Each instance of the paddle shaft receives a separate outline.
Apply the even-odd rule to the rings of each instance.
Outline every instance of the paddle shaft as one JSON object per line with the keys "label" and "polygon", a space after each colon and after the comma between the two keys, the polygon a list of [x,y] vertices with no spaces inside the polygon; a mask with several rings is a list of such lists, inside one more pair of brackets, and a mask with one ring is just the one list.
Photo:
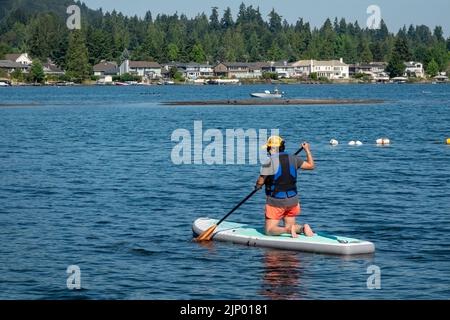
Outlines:
{"label": "paddle shaft", "polygon": [[[256,193],[261,189],[255,189],[238,204],[226,215],[215,225],[217,226],[220,224],[235,211],[243,204],[249,199]],[[294,154],[297,155],[305,148],[302,147]]]}

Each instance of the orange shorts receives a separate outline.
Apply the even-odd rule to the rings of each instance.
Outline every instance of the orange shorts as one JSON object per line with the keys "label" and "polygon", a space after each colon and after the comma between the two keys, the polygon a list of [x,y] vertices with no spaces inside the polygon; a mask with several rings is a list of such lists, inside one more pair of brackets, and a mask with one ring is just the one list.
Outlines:
{"label": "orange shorts", "polygon": [[300,205],[298,204],[294,206],[290,207],[276,207],[266,204],[265,209],[265,215],[266,219],[276,220],[280,220],[284,218],[285,217],[295,217],[299,215],[301,211]]}

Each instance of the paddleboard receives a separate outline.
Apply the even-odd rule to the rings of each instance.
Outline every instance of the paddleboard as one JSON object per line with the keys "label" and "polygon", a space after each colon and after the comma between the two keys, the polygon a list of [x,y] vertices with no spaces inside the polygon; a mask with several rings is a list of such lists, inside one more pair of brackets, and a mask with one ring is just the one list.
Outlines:
{"label": "paddleboard", "polygon": [[[213,240],[230,242],[249,246],[262,247],[328,254],[345,255],[368,254],[372,253],[376,250],[374,244],[370,242],[352,238],[329,235],[325,233],[317,232],[315,236],[309,237],[300,234],[298,238],[292,238],[290,234],[285,234],[278,236],[269,236],[265,235],[263,230],[258,230],[245,224],[229,222],[224,221],[216,229],[213,235]],[[218,220],[207,218],[199,218],[193,222],[193,231],[195,235],[199,235],[218,222]]]}

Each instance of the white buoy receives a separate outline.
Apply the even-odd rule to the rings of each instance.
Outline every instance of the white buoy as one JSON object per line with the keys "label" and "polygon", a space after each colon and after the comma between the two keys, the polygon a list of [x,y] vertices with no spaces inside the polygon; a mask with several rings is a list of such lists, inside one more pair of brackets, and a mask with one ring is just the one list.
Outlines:
{"label": "white buoy", "polygon": [[331,144],[329,145],[336,146],[340,143],[335,139],[331,139],[329,143]]}
{"label": "white buoy", "polygon": [[360,146],[364,144],[362,142],[358,140],[359,141],[357,141],[354,143],[358,146]]}
{"label": "white buoy", "polygon": [[386,138],[380,138],[376,140],[376,144],[379,145],[390,145],[390,139]]}
{"label": "white buoy", "polygon": [[351,141],[347,144],[352,146],[356,145],[356,142],[355,141]]}

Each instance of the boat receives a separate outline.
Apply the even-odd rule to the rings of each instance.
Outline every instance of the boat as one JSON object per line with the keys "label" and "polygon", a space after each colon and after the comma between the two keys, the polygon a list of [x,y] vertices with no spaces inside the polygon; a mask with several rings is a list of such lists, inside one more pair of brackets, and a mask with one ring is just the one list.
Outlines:
{"label": "boat", "polygon": [[[229,222],[226,221],[218,225],[213,235],[213,240],[228,242],[250,246],[261,247],[317,253],[327,254],[342,255],[370,254],[375,252],[375,245],[371,242],[357,239],[326,234],[318,231],[313,237],[308,237],[300,234],[298,238],[294,238],[289,234],[285,234],[278,236],[266,236],[263,231],[251,227],[245,224]],[[199,218],[194,221],[192,228],[194,235],[197,236],[201,234],[213,225],[217,224],[218,220],[207,218]]]}
{"label": "boat", "polygon": [[206,82],[206,83],[210,85],[223,85],[234,84],[238,84],[240,83],[239,79],[211,79]]}
{"label": "boat", "polygon": [[115,82],[114,84],[117,86],[130,86],[130,84],[125,82]]}
{"label": "boat", "polygon": [[9,87],[10,85],[8,82],[0,81],[0,87]]}
{"label": "boat", "polygon": [[272,92],[271,92],[268,90],[266,90],[262,93],[253,93],[249,94],[253,97],[260,98],[282,98],[283,94],[283,92],[281,92],[277,89],[276,89]]}

